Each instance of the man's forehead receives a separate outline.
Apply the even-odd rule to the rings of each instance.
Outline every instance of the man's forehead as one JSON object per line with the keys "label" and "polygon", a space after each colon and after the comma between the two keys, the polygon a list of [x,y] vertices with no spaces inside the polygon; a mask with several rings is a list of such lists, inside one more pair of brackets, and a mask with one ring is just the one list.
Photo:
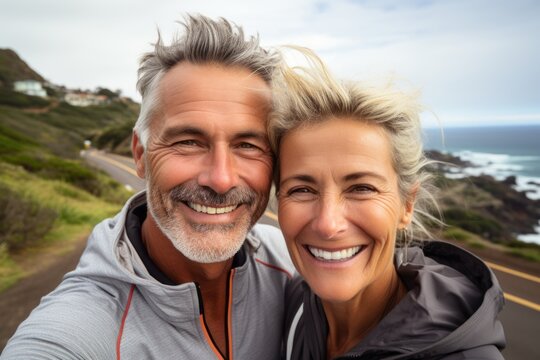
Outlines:
{"label": "man's forehead", "polygon": [[232,91],[241,91],[268,98],[270,94],[270,88],[263,78],[257,74],[252,72],[246,68],[238,66],[228,66],[217,64],[193,64],[188,62],[184,62],[176,65],[165,74],[160,85],[161,90],[164,95],[169,95],[169,93],[182,92],[188,93],[212,91],[216,92],[223,91],[227,92]]}

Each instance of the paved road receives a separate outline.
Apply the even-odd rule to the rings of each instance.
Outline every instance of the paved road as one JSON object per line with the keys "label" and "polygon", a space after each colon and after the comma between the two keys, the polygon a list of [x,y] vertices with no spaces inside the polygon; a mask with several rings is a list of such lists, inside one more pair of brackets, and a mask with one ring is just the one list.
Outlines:
{"label": "paved road", "polygon": [[[540,265],[527,262],[485,249],[469,249],[485,260],[492,268],[496,274],[504,290],[507,303],[500,317],[504,327],[508,344],[503,354],[507,360],[517,360],[540,359],[540,348],[537,343],[540,335]],[[39,298],[54,288],[61,278],[62,274],[74,267],[82,246],[59,262],[61,266],[52,266],[50,270],[41,272],[38,276],[45,276],[50,279],[44,282],[35,278],[29,278],[0,295],[0,350],[5,344],[6,338],[10,336],[19,322],[24,319],[37,302]],[[115,155],[105,154],[91,149],[83,154],[88,162],[108,172],[112,177],[138,191],[144,187],[144,182],[135,175],[132,159]],[[277,226],[277,221],[275,203],[271,201],[268,210],[260,221]],[[17,299],[22,293],[26,299],[25,304],[17,307]],[[11,311],[6,310],[8,304]]]}

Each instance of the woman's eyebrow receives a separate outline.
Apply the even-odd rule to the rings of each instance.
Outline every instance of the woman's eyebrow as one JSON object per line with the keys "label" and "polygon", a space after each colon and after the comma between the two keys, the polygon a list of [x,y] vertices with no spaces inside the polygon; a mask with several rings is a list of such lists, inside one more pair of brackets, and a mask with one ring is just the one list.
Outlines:
{"label": "woman's eyebrow", "polygon": [[370,177],[378,179],[382,181],[386,181],[387,179],[386,177],[376,172],[370,171],[358,171],[360,172],[356,172],[349,174],[345,175],[343,178],[344,181],[352,181],[357,180],[363,178]]}
{"label": "woman's eyebrow", "polygon": [[315,178],[309,175],[297,174],[294,175],[292,175],[280,181],[280,186],[290,181],[294,180],[299,181],[305,183],[314,184],[316,183]]}

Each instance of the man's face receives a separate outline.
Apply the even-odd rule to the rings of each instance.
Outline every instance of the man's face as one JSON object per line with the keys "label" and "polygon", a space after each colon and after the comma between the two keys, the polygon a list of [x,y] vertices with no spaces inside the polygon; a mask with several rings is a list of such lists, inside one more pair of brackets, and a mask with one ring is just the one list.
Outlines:
{"label": "man's face", "polygon": [[139,156],[138,171],[145,174],[148,188],[148,201],[150,212],[160,229],[183,255],[191,260],[202,263],[212,263],[229,259],[239,250],[249,230],[266,209],[271,180],[272,158],[266,132],[266,120],[270,106],[269,87],[261,78],[242,68],[182,63],[172,68],[163,78],[160,85],[160,111],[152,120],[150,136],[144,156]]}

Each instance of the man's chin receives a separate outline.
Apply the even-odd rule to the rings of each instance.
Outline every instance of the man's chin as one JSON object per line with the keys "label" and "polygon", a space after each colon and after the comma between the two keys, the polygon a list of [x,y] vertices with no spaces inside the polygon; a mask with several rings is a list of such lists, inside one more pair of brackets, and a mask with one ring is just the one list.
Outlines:
{"label": "man's chin", "polygon": [[223,246],[215,246],[217,244],[212,244],[213,246],[186,246],[186,243],[177,243],[173,241],[174,247],[188,259],[194,262],[207,264],[223,262],[233,258],[235,254],[239,251],[243,244],[245,238],[243,238],[240,242],[239,239],[229,240],[227,244]]}

